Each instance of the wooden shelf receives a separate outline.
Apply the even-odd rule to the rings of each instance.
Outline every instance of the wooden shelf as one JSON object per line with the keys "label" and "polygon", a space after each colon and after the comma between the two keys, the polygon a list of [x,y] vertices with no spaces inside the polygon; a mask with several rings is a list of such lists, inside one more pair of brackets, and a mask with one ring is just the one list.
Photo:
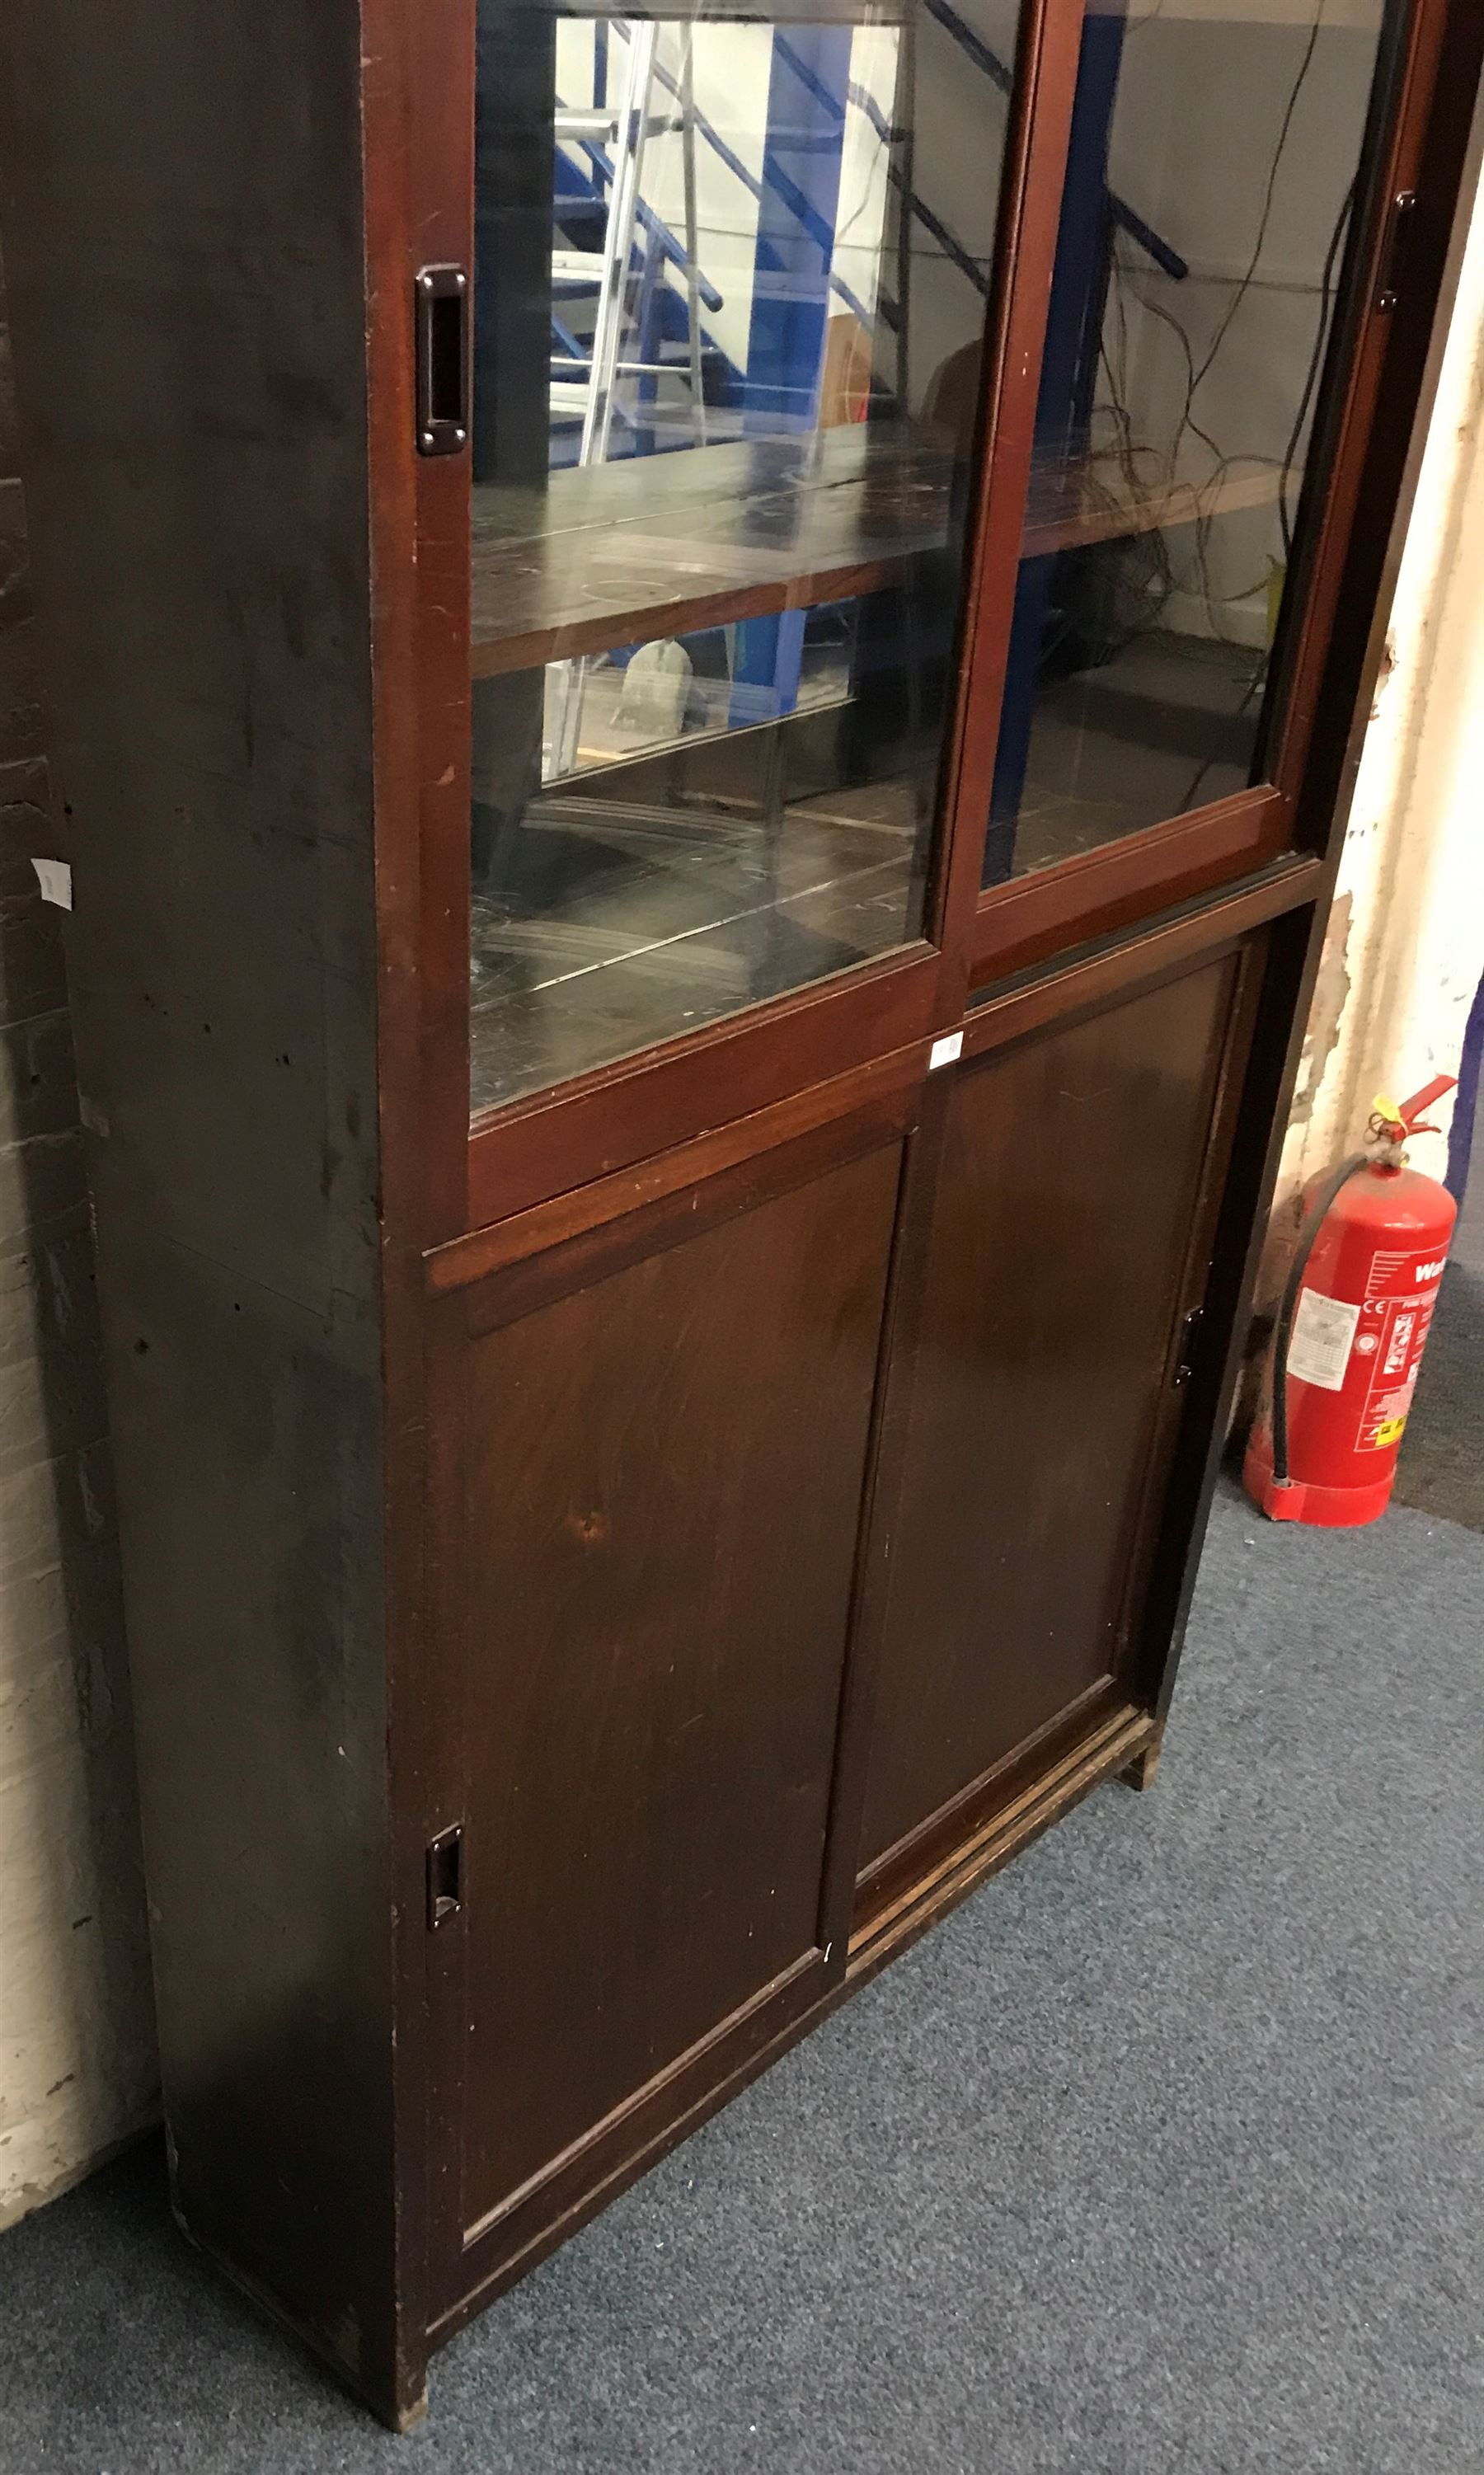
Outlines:
{"label": "wooden shelf", "polygon": [[555,474],[545,492],[476,488],[474,494],[473,667],[476,676],[505,673],[636,641],[870,592],[916,553],[946,542],[952,460],[943,445],[855,424],[799,438],[746,441]]}
{"label": "wooden shelf", "polygon": [[[949,448],[933,434],[854,425],[795,438],[741,442],[557,473],[545,490],[476,487],[474,493],[473,669],[475,677],[509,674],[630,643],[870,593],[900,574],[910,561],[948,546],[954,466]],[[1275,502],[1279,484],[1276,468],[1231,474],[1213,485],[1160,484],[1134,496],[1107,465],[1058,466],[1033,478],[1023,552],[1028,558]]]}
{"label": "wooden shelf", "polygon": [[[1131,30],[1156,18],[1162,25],[1181,21],[1222,26],[1273,25],[1295,29],[1306,35],[1318,24],[1322,33],[1356,29],[1375,35],[1379,31],[1382,12],[1381,0],[1326,0],[1321,12],[1321,0],[1138,0],[1127,14]],[[1125,14],[1126,0],[1088,0],[1089,15]]]}
{"label": "wooden shelf", "polygon": [[1218,517],[1241,509],[1276,504],[1282,481],[1277,464],[1227,474],[1211,483],[1159,482],[1131,492],[1121,471],[1106,459],[1091,459],[1082,466],[1057,464],[1032,474],[1022,556],[1031,557]]}

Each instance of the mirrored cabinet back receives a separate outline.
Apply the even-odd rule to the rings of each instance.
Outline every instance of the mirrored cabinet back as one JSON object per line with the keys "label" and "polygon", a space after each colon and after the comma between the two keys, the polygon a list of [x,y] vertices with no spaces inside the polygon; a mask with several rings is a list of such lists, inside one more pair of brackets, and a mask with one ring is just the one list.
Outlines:
{"label": "mirrored cabinet back", "polygon": [[397,2427],[418,2418],[435,2346],[1098,1781],[1153,1777],[1452,268],[1484,25],[1473,0],[712,0],[615,16],[591,0],[12,0],[3,30],[3,211],[56,784],[75,891],[67,955],[100,1249],[171,2168],[184,2229]]}

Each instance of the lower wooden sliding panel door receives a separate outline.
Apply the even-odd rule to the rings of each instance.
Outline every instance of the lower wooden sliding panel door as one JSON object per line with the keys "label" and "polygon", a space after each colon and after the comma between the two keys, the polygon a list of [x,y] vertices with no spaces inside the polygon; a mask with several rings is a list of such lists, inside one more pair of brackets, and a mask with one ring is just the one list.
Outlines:
{"label": "lower wooden sliding panel door", "polygon": [[878,1667],[862,1845],[858,1927],[864,1931],[1116,1703],[1138,1612],[1139,1578],[1178,1417],[1184,1333],[1205,1287],[1233,1090],[1246,1049],[1261,952],[1250,943],[1077,1020],[987,1051],[931,1080],[905,1208],[904,1256],[916,1262],[891,1373],[870,1569]]}
{"label": "lower wooden sliding panel door", "polygon": [[844,1960],[822,1948],[820,1916],[842,1683],[902,1152],[900,1132],[849,1158],[833,1129],[829,1165],[798,1165],[798,1146],[509,1267],[439,1304],[435,1390],[448,1430],[442,1453],[440,1664],[450,1677],[465,1777],[460,1902],[433,1936],[444,2308],[525,2262],[565,2217],[641,2159],[693,2102],[816,2001]]}
{"label": "lower wooden sliding panel door", "polygon": [[905,1095],[586,1228],[580,1198],[487,1268],[432,1308],[436,1673],[459,1838],[433,1932],[435,2329],[524,2267],[842,1986],[857,1873],[857,1953],[1002,1807],[1131,1718],[1141,1589],[1179,1420],[1183,1333],[1204,1292],[1263,959],[1263,933],[1010,1042],[971,1014],[961,1066],[906,1079]]}

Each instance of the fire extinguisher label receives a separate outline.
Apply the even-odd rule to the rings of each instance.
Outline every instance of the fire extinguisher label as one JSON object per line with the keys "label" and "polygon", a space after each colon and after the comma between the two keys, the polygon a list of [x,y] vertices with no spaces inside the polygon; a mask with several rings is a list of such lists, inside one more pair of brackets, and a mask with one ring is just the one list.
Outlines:
{"label": "fire extinguisher label", "polygon": [[1294,1319],[1287,1356],[1287,1374],[1326,1390],[1339,1391],[1344,1387],[1347,1369],[1360,1313],[1360,1306],[1306,1288],[1302,1293]]}
{"label": "fire extinguisher label", "polygon": [[1379,1328],[1367,1334],[1374,1369],[1361,1415],[1355,1447],[1360,1451],[1388,1449],[1398,1443],[1405,1428],[1437,1294],[1437,1288],[1411,1297],[1373,1300],[1367,1311]]}

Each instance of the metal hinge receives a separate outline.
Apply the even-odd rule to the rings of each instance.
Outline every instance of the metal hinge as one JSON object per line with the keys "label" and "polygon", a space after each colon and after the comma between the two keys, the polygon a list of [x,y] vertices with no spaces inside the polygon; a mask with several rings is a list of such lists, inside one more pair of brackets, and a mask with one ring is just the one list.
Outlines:
{"label": "metal hinge", "polygon": [[429,1930],[436,1929],[461,1911],[464,1896],[464,1832],[462,1824],[446,1828],[429,1842],[426,1851],[426,1920]]}
{"label": "metal hinge", "polygon": [[1204,1311],[1204,1306],[1197,1306],[1189,1311],[1183,1318],[1172,1382],[1177,1388],[1189,1383],[1194,1371],[1195,1353]]}

